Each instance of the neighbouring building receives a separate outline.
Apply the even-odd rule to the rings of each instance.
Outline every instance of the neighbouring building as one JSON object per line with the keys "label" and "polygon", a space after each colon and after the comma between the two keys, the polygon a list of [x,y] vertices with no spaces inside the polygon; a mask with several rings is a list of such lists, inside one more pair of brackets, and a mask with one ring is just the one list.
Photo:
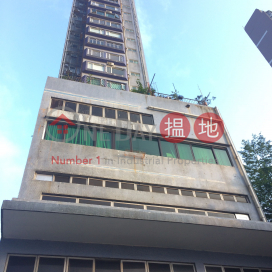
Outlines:
{"label": "neighbouring building", "polygon": [[[141,83],[148,87],[148,80],[137,22],[134,0],[112,1],[99,0],[86,2],[78,0],[74,1],[59,78],[48,77],[45,87],[38,115],[32,142],[18,197],[3,202],[1,213],[0,272],[272,272],[272,224],[267,222],[262,210],[227,130],[225,130],[223,137],[214,143],[205,143],[199,140],[193,129],[196,118],[205,112],[220,114],[217,108],[176,100],[130,92],[136,82],[125,77],[134,71],[140,74]],[[88,39],[104,40],[104,44],[112,41],[107,34],[90,34],[89,29],[94,23],[91,18],[99,18],[105,22],[101,27],[105,33],[115,24],[128,20],[132,22],[130,29],[135,32],[123,33],[132,40],[126,44],[120,41],[123,49],[133,48],[136,52],[128,53],[124,50],[120,53],[125,66],[117,65],[126,71],[122,79],[113,78],[107,67],[113,69],[116,65],[105,66],[113,51],[95,47]],[[180,112],[188,118],[191,128],[188,138],[181,143],[172,143],[164,140],[160,132],[160,123],[167,114]],[[83,15],[81,22],[83,42],[78,39],[77,64],[72,62],[68,47],[74,45],[70,38],[77,8]],[[105,70],[89,69],[88,63],[104,66]],[[111,11],[119,16],[104,18],[106,13]],[[101,53],[97,59],[93,55],[94,49]],[[92,22],[85,31],[86,22]],[[122,26],[119,31],[123,37]],[[133,64],[130,59],[139,62]]]}
{"label": "neighbouring building", "polygon": [[248,35],[259,50],[270,65],[271,67],[272,65],[272,13],[271,11],[267,11],[265,12],[258,9],[256,9],[248,22],[245,27],[245,30]]}

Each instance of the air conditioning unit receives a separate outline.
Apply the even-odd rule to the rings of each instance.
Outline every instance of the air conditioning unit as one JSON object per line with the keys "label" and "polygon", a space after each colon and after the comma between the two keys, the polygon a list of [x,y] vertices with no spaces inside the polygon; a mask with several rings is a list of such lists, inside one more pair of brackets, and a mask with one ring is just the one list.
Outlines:
{"label": "air conditioning unit", "polygon": [[114,62],[107,62],[107,65],[110,66],[114,66]]}

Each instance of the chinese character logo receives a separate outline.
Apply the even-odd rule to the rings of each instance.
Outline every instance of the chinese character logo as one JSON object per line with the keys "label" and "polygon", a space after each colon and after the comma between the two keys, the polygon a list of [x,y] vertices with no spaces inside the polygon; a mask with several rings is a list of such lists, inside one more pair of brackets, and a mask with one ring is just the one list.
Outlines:
{"label": "chinese character logo", "polygon": [[211,113],[204,113],[197,118],[194,125],[194,131],[197,138],[203,142],[208,143],[213,143],[217,141],[223,136],[224,132],[224,126],[223,121],[217,114]]}
{"label": "chinese character logo", "polygon": [[160,124],[160,132],[164,139],[169,142],[178,143],[184,141],[188,136],[190,132],[190,124],[187,118],[183,115],[179,113],[172,113],[167,115],[162,119],[162,120]]}

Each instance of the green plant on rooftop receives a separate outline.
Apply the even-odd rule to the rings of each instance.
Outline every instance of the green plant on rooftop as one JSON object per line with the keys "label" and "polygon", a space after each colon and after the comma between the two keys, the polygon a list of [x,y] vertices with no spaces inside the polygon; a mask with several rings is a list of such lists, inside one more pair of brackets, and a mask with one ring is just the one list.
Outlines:
{"label": "green plant on rooftop", "polygon": [[150,87],[146,87],[145,89],[139,79],[137,79],[137,89],[135,90],[132,89],[131,92],[143,94],[150,95],[154,96],[156,91],[154,88]]}

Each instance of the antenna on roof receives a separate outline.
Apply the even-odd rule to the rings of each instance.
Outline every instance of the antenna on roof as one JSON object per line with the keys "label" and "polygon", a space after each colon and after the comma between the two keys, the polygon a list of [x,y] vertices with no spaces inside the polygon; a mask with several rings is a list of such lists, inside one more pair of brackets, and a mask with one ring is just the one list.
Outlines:
{"label": "antenna on roof", "polygon": [[177,91],[175,87],[174,83],[172,83],[175,91],[176,93]]}

